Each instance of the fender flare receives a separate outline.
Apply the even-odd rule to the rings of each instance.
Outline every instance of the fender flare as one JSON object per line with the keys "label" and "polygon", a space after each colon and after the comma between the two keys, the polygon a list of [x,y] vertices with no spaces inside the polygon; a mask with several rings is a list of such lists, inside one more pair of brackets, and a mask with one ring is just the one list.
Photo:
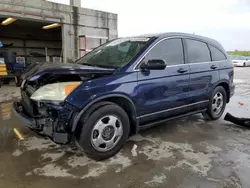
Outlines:
{"label": "fender flare", "polygon": [[229,81],[225,80],[221,80],[221,81],[215,84],[212,89],[211,92],[218,86],[221,84],[227,84],[229,89],[229,93],[228,91],[226,91],[227,95],[229,95],[227,100],[229,103],[230,97],[231,89]]}
{"label": "fender flare", "polygon": [[102,96],[95,99],[88,103],[74,118],[73,123],[71,130],[73,132],[74,132],[80,119],[81,119],[81,116],[94,104],[98,102],[107,98],[114,97],[119,97],[124,98],[129,101],[132,106],[134,117],[136,122],[137,113],[136,112],[136,108],[133,102],[130,98],[125,95],[121,94],[110,94],[108,95]]}
{"label": "fender flare", "polygon": [[215,83],[212,88],[211,93],[218,85],[223,84],[227,84],[229,87],[230,90],[230,85],[228,81],[226,80],[220,80],[220,81]]}

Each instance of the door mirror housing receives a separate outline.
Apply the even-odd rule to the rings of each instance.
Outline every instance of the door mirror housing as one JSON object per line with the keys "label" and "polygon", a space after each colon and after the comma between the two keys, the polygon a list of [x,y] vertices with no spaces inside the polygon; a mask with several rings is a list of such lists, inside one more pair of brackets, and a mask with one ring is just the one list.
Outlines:
{"label": "door mirror housing", "polygon": [[150,60],[146,63],[143,62],[140,67],[141,70],[164,70],[166,68],[167,64],[166,64],[165,60],[159,59],[152,59],[154,60]]}

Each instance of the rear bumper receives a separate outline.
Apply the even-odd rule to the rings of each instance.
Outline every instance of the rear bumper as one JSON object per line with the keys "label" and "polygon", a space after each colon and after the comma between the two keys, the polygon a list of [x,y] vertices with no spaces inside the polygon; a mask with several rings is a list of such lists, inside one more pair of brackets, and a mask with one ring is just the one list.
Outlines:
{"label": "rear bumper", "polygon": [[57,122],[52,121],[51,118],[34,118],[27,115],[23,109],[22,103],[19,101],[14,101],[13,103],[12,110],[14,114],[23,124],[25,126],[30,128],[36,132],[38,132],[43,135],[51,138],[55,143],[62,144],[66,144],[70,141],[71,135],[68,133],[64,133],[66,132],[61,133],[53,131],[57,125]]}

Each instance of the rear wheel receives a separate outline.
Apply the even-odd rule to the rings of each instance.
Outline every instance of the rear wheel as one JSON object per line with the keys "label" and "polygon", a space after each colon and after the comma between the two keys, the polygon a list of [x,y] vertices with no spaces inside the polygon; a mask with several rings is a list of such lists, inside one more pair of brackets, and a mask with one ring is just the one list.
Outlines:
{"label": "rear wheel", "polygon": [[98,160],[103,160],[109,158],[118,153],[127,139],[129,135],[130,128],[129,119],[125,111],[119,106],[115,104],[110,104],[102,106],[87,117],[87,118],[83,117],[80,122],[81,123],[77,126],[81,126],[81,132],[78,138],[76,138],[78,145],[89,157]]}
{"label": "rear wheel", "polygon": [[221,86],[217,86],[212,93],[211,97],[210,98],[208,109],[203,114],[204,118],[208,120],[215,120],[219,119],[222,115],[225,109],[226,105],[227,97],[225,89]]}

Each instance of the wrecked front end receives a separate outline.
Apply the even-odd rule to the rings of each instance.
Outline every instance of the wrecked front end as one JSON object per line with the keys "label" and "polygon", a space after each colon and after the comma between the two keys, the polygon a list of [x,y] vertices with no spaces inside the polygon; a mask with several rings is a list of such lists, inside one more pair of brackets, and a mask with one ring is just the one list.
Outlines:
{"label": "wrecked front end", "polygon": [[86,68],[84,67],[75,67],[73,68],[68,65],[66,67],[47,69],[42,66],[38,67],[34,67],[29,71],[24,74],[29,76],[23,76],[24,80],[21,87],[21,99],[13,103],[13,110],[15,114],[23,123],[25,125],[29,127],[36,132],[49,137],[56,143],[63,144],[70,142],[73,134],[72,129],[74,118],[79,112],[81,110],[73,105],[66,102],[66,98],[77,88],[86,82],[97,78],[109,75],[113,72],[113,70],[109,70],[91,67]]}
{"label": "wrecked front end", "polygon": [[74,120],[74,116],[78,113],[79,109],[65,102],[57,102],[53,103],[53,101],[35,101],[30,98],[33,94],[32,90],[30,90],[30,86],[21,89],[21,99],[13,103],[13,106],[16,117],[17,116],[22,120],[25,125],[29,127],[33,130],[41,134],[49,137],[55,142],[60,144],[64,144],[68,143],[71,139],[72,135],[71,130],[71,126]]}

